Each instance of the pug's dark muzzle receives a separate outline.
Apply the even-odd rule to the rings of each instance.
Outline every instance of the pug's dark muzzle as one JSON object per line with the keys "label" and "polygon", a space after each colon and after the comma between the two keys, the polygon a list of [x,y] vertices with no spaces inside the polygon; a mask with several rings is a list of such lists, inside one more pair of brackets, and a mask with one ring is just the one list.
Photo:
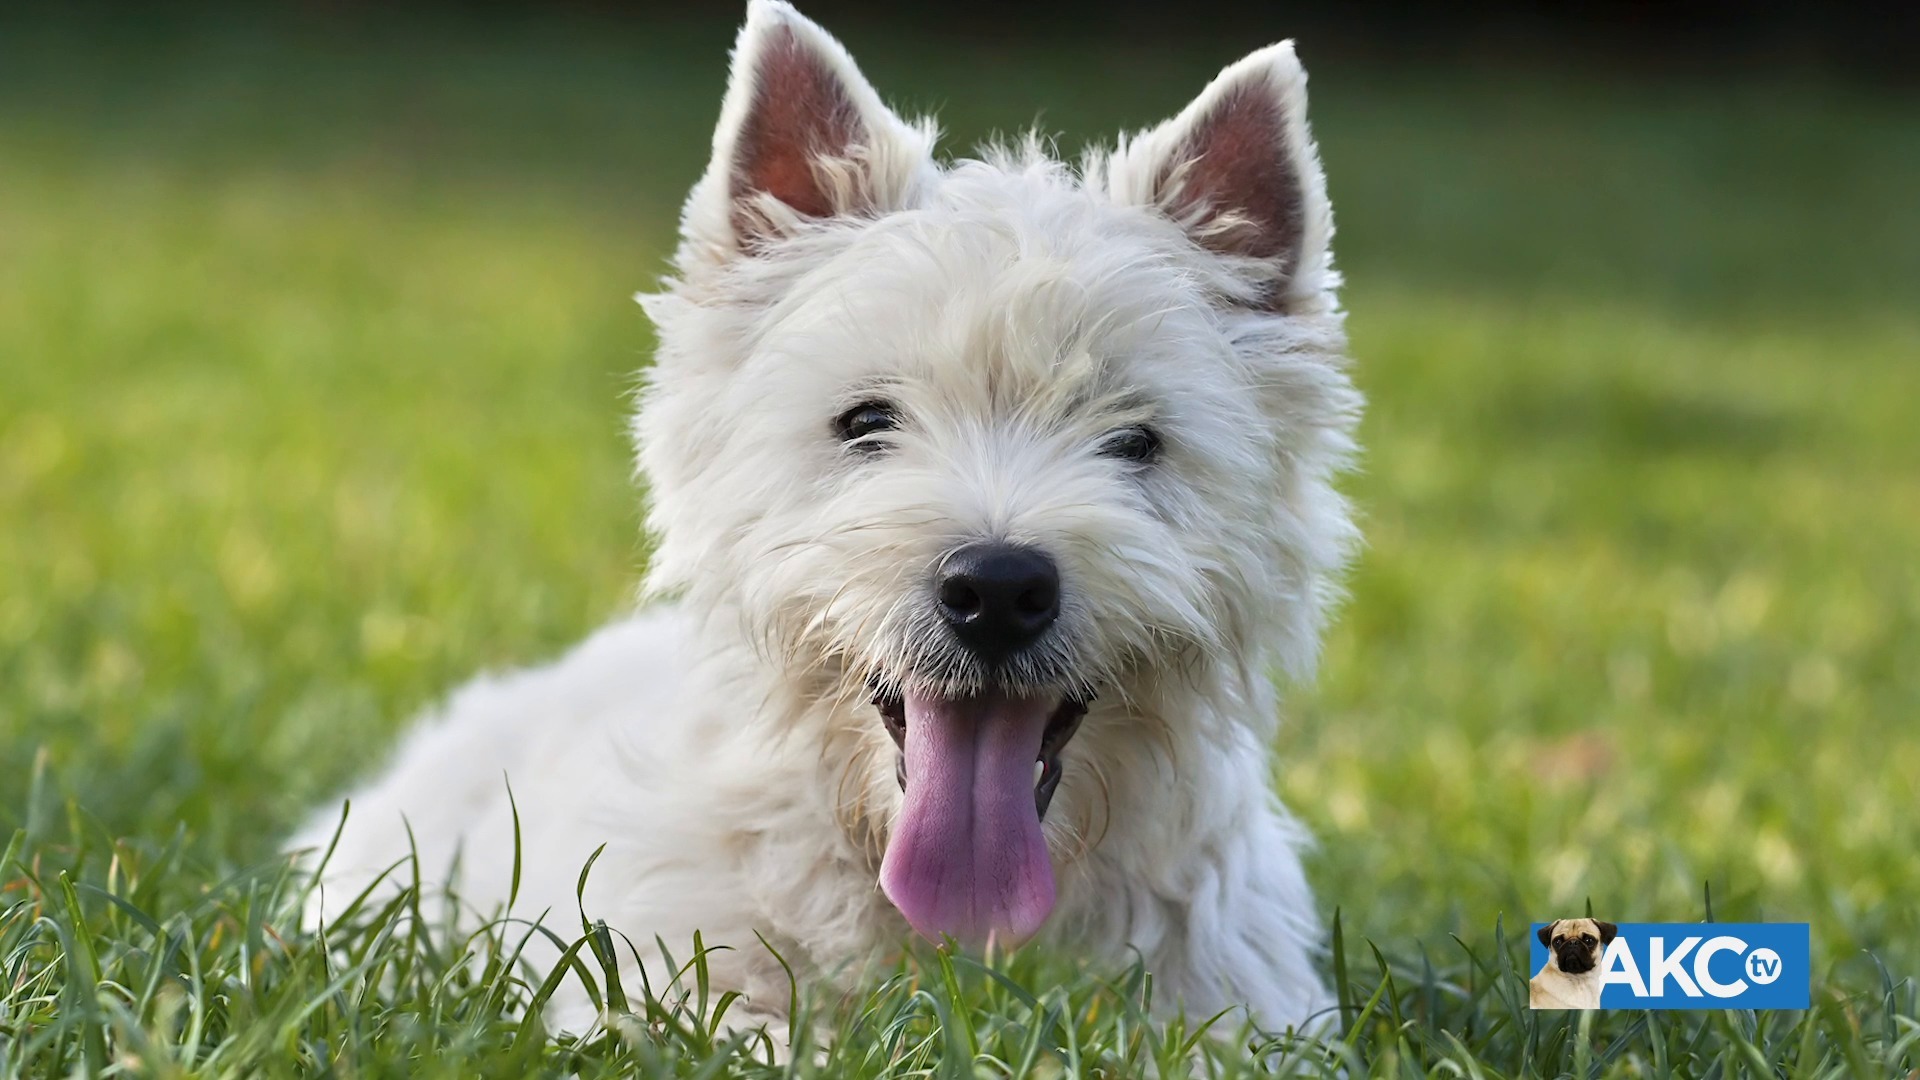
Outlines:
{"label": "pug's dark muzzle", "polygon": [[1594,948],[1576,940],[1557,944],[1554,948],[1559,969],[1563,972],[1573,975],[1583,974],[1592,970],[1595,966],[1596,961]]}

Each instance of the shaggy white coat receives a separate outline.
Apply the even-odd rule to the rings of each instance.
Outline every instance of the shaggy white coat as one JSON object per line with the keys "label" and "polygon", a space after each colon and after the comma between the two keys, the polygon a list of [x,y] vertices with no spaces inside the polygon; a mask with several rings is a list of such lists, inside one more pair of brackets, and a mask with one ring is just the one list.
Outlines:
{"label": "shaggy white coat", "polygon": [[[1298,859],[1304,836],[1272,795],[1270,752],[1279,710],[1271,672],[1305,676],[1356,534],[1332,480],[1348,458],[1360,400],[1348,379],[1328,246],[1332,218],[1305,118],[1305,77],[1287,43],[1235,63],[1176,119],[1069,168],[1034,141],[949,165],[935,162],[932,125],[904,123],[885,108],[837,42],[782,3],[753,0],[737,47],[711,166],[688,200],[674,276],[643,301],[661,341],[634,427],[649,501],[653,606],[598,633],[551,666],[474,681],[410,733],[387,772],[356,793],[320,906],[334,910],[415,845],[429,881],[458,863],[458,894],[481,912],[506,901],[511,873],[510,779],[525,841],[518,913],[575,932],[577,873],[601,844],[585,908],[640,943],[733,945],[713,958],[716,988],[744,991],[754,1020],[785,1011],[788,982],[756,933],[807,974],[846,977],[897,952],[910,931],[875,883],[898,805],[895,750],[870,703],[869,679],[897,685],[924,674],[928,567],[961,542],[1012,537],[1050,552],[1066,584],[1054,656],[1099,697],[1064,756],[1064,778],[1045,821],[1059,899],[1038,943],[1119,967],[1138,951],[1155,976],[1160,1005],[1204,1013],[1243,1004],[1270,1029],[1320,1019],[1330,1002],[1314,963],[1321,927]],[[883,391],[904,416],[885,456],[849,456],[830,426],[846,406]],[[1165,451],[1145,468],[1100,455],[1103,437],[1135,423],[1155,426]],[[339,819],[327,808],[291,844],[323,848]],[[769,131],[792,116],[832,116],[809,131]],[[764,176],[742,176],[748,137]],[[799,178],[775,159],[805,153]]]}

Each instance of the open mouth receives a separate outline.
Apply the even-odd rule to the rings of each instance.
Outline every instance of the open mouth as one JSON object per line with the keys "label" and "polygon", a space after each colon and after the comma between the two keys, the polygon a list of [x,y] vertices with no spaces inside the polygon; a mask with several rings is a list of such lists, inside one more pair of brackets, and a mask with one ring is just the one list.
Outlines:
{"label": "open mouth", "polygon": [[[1062,697],[1044,729],[1034,772],[1034,794],[1037,813],[1043,820],[1062,776],[1060,753],[1075,734],[1088,709],[1088,700]],[[900,752],[896,760],[896,779],[903,793],[907,788],[906,753],[907,724],[905,698],[895,693],[877,692],[873,702],[885,728]]]}
{"label": "open mouth", "polygon": [[897,777],[905,796],[890,833],[881,869],[881,888],[916,931],[934,941],[947,934],[972,943],[999,941],[1012,944],[1033,936],[1055,903],[1052,867],[1041,822],[1062,778],[1061,754],[1087,712],[1087,700],[1057,694],[1023,695],[994,691],[952,697],[911,690],[896,694],[878,692],[873,702],[899,750]]}

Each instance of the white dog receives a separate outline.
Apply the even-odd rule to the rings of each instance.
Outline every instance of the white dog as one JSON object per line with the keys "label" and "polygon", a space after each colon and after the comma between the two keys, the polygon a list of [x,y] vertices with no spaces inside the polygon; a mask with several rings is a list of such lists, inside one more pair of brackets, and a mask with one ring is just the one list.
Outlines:
{"label": "white dog", "polygon": [[[1315,966],[1320,927],[1298,854],[1305,838],[1272,795],[1270,753],[1279,711],[1272,671],[1306,675],[1357,532],[1332,481],[1350,455],[1360,399],[1347,377],[1323,176],[1306,123],[1305,77],[1289,43],[1262,49],[1227,69],[1177,118],[1068,168],[1035,140],[948,165],[933,157],[934,128],[891,114],[836,40],[778,0],[753,0],[739,38],[710,166],[687,200],[673,276],[643,302],[661,342],[635,425],[654,541],[649,588],[670,600],[604,630],[549,667],[476,681],[412,734],[386,774],[358,794],[326,877],[331,909],[416,846],[430,882],[457,863],[459,896],[482,911],[506,902],[512,868],[510,781],[523,828],[525,868],[516,912],[576,928],[575,878],[600,845],[585,909],[640,942],[725,944],[712,976],[770,1018],[788,1007],[787,979],[756,933],[804,972],[830,978],[895,954],[912,933],[1010,945],[1029,939],[1118,967],[1138,953],[1156,977],[1159,1004],[1203,1013],[1243,1004],[1270,1030],[1320,1019],[1331,1002]],[[339,816],[317,817],[293,845],[324,848]]]}

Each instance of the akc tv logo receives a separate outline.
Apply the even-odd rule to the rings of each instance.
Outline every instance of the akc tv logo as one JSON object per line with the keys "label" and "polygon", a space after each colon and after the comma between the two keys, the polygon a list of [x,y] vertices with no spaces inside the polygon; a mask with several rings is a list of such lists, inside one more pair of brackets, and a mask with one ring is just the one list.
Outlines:
{"label": "akc tv logo", "polygon": [[1545,1009],[1808,1009],[1811,996],[1810,926],[1802,923],[1611,923],[1584,918],[1532,924],[1530,1005]]}

